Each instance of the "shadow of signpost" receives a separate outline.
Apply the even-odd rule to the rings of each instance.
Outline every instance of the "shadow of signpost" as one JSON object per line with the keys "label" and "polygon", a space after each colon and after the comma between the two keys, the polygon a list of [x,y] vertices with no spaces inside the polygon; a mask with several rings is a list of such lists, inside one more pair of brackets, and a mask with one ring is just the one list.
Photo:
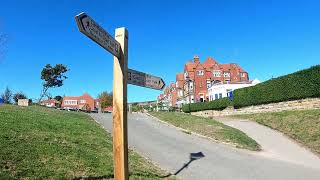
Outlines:
{"label": "shadow of signpost", "polygon": [[169,177],[173,175],[177,175],[183,170],[186,168],[188,168],[189,165],[194,161],[202,158],[206,156],[201,152],[196,152],[198,153],[190,153],[189,160],[186,164],[185,162],[184,165],[178,170],[173,174],[171,174],[171,173],[163,177],[164,178]]}

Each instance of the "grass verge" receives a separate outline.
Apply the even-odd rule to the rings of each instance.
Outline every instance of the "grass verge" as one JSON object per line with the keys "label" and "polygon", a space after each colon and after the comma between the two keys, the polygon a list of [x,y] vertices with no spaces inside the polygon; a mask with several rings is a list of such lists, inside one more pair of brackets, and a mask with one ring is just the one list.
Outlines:
{"label": "grass verge", "polygon": [[309,148],[314,152],[320,155],[320,110],[299,110],[295,111],[286,111],[280,112],[264,113],[245,115],[238,115],[234,117],[238,117],[253,120],[263,125],[267,126],[271,128],[279,131],[287,135],[293,139],[304,145]]}
{"label": "grass verge", "polygon": [[195,116],[188,114],[173,112],[150,112],[151,115],[171,124],[177,127],[209,137],[219,141],[230,143],[236,145],[236,147],[257,151],[260,150],[260,145],[254,140],[249,137],[241,131],[237,129],[230,127],[212,119]]}
{"label": "grass verge", "polygon": [[[6,105],[0,106],[0,179],[80,179],[84,178],[113,179],[113,167],[112,138],[108,133],[91,119],[88,115],[81,113],[60,111],[37,106],[25,107]],[[148,161],[132,151],[129,152],[130,179],[162,179],[165,173]]]}

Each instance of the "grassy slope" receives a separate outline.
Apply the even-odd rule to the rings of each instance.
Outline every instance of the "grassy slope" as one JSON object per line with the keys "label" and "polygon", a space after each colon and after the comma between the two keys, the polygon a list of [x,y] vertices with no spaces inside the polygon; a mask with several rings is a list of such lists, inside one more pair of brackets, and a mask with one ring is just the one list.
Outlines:
{"label": "grassy slope", "polygon": [[313,151],[320,155],[320,110],[304,110],[302,111],[288,111],[269,113],[265,113],[246,115],[240,115],[235,117],[245,118],[249,119],[254,120],[259,123],[272,128],[280,131],[308,147]]}
{"label": "grassy slope", "polygon": [[246,135],[246,134],[234,128],[225,125],[217,121],[208,118],[204,118],[195,116],[189,114],[170,112],[151,112],[150,114],[177,127],[178,127],[206,136],[210,137],[217,140],[234,144],[238,147],[247,149],[252,150],[260,150],[260,146],[256,143],[257,142]]}
{"label": "grassy slope", "polygon": [[[61,111],[34,106],[30,107],[21,107],[4,105],[0,107],[0,179],[6,179],[14,177],[19,179],[28,177],[32,179],[36,178],[45,179],[67,179],[85,177],[95,177],[112,178],[113,174],[112,145],[112,138],[86,114]],[[135,153],[131,151],[129,155],[129,165],[132,179],[160,179],[164,172],[160,170],[150,163]]]}

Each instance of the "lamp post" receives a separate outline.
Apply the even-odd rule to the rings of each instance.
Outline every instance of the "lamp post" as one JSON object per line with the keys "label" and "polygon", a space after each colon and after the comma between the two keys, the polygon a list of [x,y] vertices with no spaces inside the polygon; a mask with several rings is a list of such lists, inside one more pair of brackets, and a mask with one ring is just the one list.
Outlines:
{"label": "lamp post", "polygon": [[191,81],[189,76],[186,76],[186,78],[188,89],[189,103],[188,102],[189,106],[188,104],[189,108],[189,110],[191,114],[190,107],[191,101],[190,88],[190,83]]}

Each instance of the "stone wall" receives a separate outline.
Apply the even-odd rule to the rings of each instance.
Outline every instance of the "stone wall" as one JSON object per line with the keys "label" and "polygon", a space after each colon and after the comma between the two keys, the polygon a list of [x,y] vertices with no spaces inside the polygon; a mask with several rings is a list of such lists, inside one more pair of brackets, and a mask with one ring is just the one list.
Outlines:
{"label": "stone wall", "polygon": [[215,110],[207,110],[195,112],[190,113],[193,115],[205,117],[224,116],[229,115],[248,114],[257,113],[274,112],[278,112],[288,110],[297,110],[316,109],[320,109],[320,98],[308,98],[306,99],[289,101],[276,103],[266,104],[262,105],[252,106],[236,109],[232,108],[234,107],[229,107],[221,111]]}

